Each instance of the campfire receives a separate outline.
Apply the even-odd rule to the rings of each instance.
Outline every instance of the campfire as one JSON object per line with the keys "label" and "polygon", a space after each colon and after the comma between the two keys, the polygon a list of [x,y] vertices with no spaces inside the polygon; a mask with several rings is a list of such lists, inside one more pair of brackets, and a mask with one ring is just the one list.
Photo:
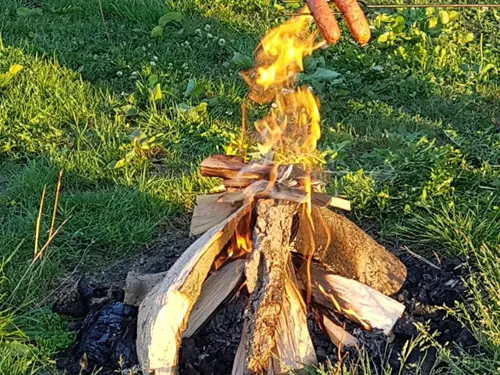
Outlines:
{"label": "campfire", "polygon": [[325,43],[317,41],[317,34],[310,30],[311,16],[301,15],[270,31],[263,39],[256,53],[254,69],[242,75],[250,87],[249,99],[260,104],[272,103],[268,116],[254,123],[259,138],[256,152],[240,156],[214,155],[201,162],[201,172],[204,176],[222,179],[224,189],[221,193],[198,196],[191,224],[191,234],[200,236],[181,256],[168,272],[151,275],[128,274],[124,303],[139,306],[137,333],[137,353],[144,374],[164,375],[177,373],[179,351],[183,338],[193,336],[233,294],[239,293],[247,298],[240,344],[234,359],[232,375],[260,373],[281,374],[318,363],[306,319],[312,315],[336,346],[358,346],[357,339],[343,327],[338,317],[342,315],[366,330],[377,329],[389,335],[405,309],[403,305],[389,297],[400,290],[406,278],[406,268],[400,261],[341,213],[352,209],[348,200],[324,194],[317,143],[320,137],[320,110],[318,100],[309,88],[299,86],[299,74],[303,69],[303,59]]}

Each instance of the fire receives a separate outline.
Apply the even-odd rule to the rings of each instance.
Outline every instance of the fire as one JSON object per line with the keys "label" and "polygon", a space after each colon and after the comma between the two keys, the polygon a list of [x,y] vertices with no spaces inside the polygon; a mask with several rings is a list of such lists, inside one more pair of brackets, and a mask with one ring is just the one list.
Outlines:
{"label": "fire", "polygon": [[275,165],[284,164],[302,164],[307,167],[314,165],[316,159],[314,156],[321,133],[320,126],[320,107],[317,99],[308,87],[295,87],[299,80],[299,74],[303,69],[303,59],[324,43],[316,43],[317,34],[310,29],[313,17],[305,14],[293,18],[280,26],[270,31],[262,40],[255,59],[256,67],[243,75],[252,88],[253,93],[260,93],[259,103],[273,101],[272,108],[268,116],[255,122],[255,126],[261,137],[261,141],[258,146],[260,154],[265,157],[272,153]]}
{"label": "fire", "polygon": [[250,253],[252,249],[252,242],[251,235],[252,231],[251,226],[251,215],[249,214],[243,216],[237,226],[234,234],[229,242],[227,247],[217,258],[214,263],[214,271],[219,269],[230,260],[244,257]]}
{"label": "fire", "polygon": [[337,311],[342,313],[348,317],[350,318],[354,318],[354,320],[358,321],[365,329],[369,329],[371,328],[369,324],[362,319],[356,312],[349,308],[342,308],[337,300],[333,294],[329,293],[325,290],[321,284],[318,284],[318,288],[325,297],[329,298],[332,302],[333,305]]}

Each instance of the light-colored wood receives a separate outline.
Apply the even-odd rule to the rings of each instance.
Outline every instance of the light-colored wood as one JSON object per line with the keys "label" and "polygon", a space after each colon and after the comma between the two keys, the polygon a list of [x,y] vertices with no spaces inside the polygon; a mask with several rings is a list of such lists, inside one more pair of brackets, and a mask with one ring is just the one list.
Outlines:
{"label": "light-colored wood", "polygon": [[240,178],[245,179],[256,179],[265,178],[269,173],[273,166],[254,163],[255,164],[245,164],[240,157],[224,155],[212,155],[203,161],[200,165],[201,175],[209,177],[220,177],[226,179],[236,179]]}
{"label": "light-colored wood", "polygon": [[276,374],[287,374],[302,369],[308,365],[313,365],[317,364],[317,360],[313,344],[308,329],[306,311],[306,307],[298,288],[294,283],[295,275],[289,275],[285,283],[285,294],[281,311],[276,329],[276,350],[277,358],[273,359]]}
{"label": "light-colored wood", "polygon": [[[335,308],[335,300],[340,308],[340,312],[349,317],[354,321],[358,320],[367,323],[370,327],[381,329],[387,336],[391,333],[397,321],[402,315],[405,309],[404,305],[368,286],[357,281],[329,273],[320,266],[314,263],[311,266],[312,286],[312,294],[315,301],[329,308]],[[302,288],[306,288],[306,267],[305,265],[300,269],[298,277]]]}
{"label": "light-colored wood", "polygon": [[246,259],[237,259],[225,265],[220,269],[212,273],[207,279],[203,285],[200,297],[196,302],[189,317],[188,326],[183,336],[188,338],[192,336],[201,326],[228,297],[243,283],[243,273]]}
{"label": "light-colored wood", "polygon": [[331,320],[324,314],[322,317],[322,323],[325,330],[328,335],[333,343],[338,347],[355,347],[359,344],[358,340],[343,328],[335,323]]}
{"label": "light-colored wood", "polygon": [[231,203],[219,203],[218,201],[225,193],[202,195],[197,196],[197,202],[192,217],[190,231],[191,235],[199,235],[223,221],[238,209],[241,205],[241,203],[237,202],[233,204]]}
{"label": "light-colored wood", "polygon": [[128,273],[126,280],[124,303],[133,306],[139,306],[148,293],[160,282],[166,277],[167,273],[168,272],[164,272],[152,274],[139,274],[132,271]]}
{"label": "light-colored wood", "polygon": [[246,333],[248,328],[246,319],[243,324],[240,342],[234,359],[231,375],[244,375],[246,368],[246,357],[245,359],[246,353],[245,347],[246,341]]}
{"label": "light-colored wood", "polygon": [[144,299],[139,308],[137,330],[137,352],[140,365],[144,374],[167,375],[178,374],[178,352],[182,335],[187,325],[190,313],[201,292],[202,286],[211,268],[215,258],[233,235],[240,219],[251,210],[250,204],[242,207],[223,222],[209,230],[190,246],[180,257],[168,272],[164,280],[157,285]]}
{"label": "light-colored wood", "polygon": [[312,192],[311,197],[311,202],[315,205],[323,208],[328,206],[341,209],[347,211],[351,211],[351,202],[345,199],[337,197],[333,197],[323,193],[316,192]]}
{"label": "light-colored wood", "polygon": [[295,238],[294,249],[307,258],[313,251],[313,257],[332,273],[359,281],[387,295],[392,295],[400,290],[407,276],[407,270],[403,263],[393,254],[379,244],[354,223],[342,215],[338,214],[327,208],[312,206],[311,214],[314,231],[312,235],[308,218],[304,210],[299,211],[299,224],[297,234]]}

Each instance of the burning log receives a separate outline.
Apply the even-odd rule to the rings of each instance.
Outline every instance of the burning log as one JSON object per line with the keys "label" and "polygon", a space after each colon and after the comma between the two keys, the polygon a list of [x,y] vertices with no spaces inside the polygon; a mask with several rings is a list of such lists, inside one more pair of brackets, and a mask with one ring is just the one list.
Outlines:
{"label": "burning log", "polygon": [[[350,318],[358,321],[366,328],[377,328],[382,330],[387,336],[391,333],[394,326],[405,310],[405,306],[389,297],[366,285],[351,279],[329,273],[320,266],[312,263],[311,267],[313,299],[324,306],[330,308],[335,307],[337,311],[342,313]],[[306,271],[306,264],[299,270],[299,279],[304,290],[307,282]]]}
{"label": "burning log", "polygon": [[259,200],[256,204],[256,213],[257,217],[253,235],[253,249],[245,271],[248,290],[251,294],[249,306],[246,315],[246,320],[248,325],[246,347],[247,368],[253,372],[261,372],[267,369],[276,343],[275,336],[281,310],[283,306],[283,298],[288,264],[290,236],[293,215],[296,209],[296,204],[271,200]]}
{"label": "burning log", "polygon": [[241,218],[249,212],[250,206],[244,206],[221,223],[204,234],[186,250],[168,272],[164,280],[151,291],[140,305],[138,317],[137,342],[137,353],[143,372],[148,375],[152,370],[157,375],[172,375],[177,373],[178,353],[182,335],[186,327],[190,313],[201,292],[202,285],[213,264],[215,258],[233,235]]}
{"label": "burning log", "polygon": [[312,216],[315,248],[311,250],[311,236],[306,217],[300,217],[298,233],[295,242],[295,250],[307,257],[314,250],[313,257],[334,274],[355,279],[387,295],[394,294],[400,290],[406,278],[407,272],[406,268],[399,259],[374,240],[355,224],[343,216],[335,213],[327,208],[320,208],[312,206]]}

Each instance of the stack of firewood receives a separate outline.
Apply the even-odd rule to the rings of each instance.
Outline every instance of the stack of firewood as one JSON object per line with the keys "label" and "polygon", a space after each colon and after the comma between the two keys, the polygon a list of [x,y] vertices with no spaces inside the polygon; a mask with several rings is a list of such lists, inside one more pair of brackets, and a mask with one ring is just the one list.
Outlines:
{"label": "stack of firewood", "polygon": [[[313,180],[298,166],[279,166],[260,164],[245,164],[240,158],[218,155],[206,159],[201,165],[201,173],[206,176],[223,178],[224,192],[198,196],[191,227],[192,235],[201,235],[181,256],[168,272],[152,275],[128,274],[125,302],[139,307],[137,351],[144,374],[164,375],[177,373],[179,348],[183,337],[191,337],[205,324],[219,307],[237,290],[248,295],[241,341],[234,361],[233,374],[282,374],[316,364],[316,356],[307,325],[307,316],[312,310],[319,323],[336,345],[357,346],[358,340],[341,326],[336,318],[340,313],[365,329],[379,329],[389,335],[405,307],[389,296],[399,291],[406,277],[406,268],[399,260],[343,215],[332,210],[351,210],[347,200],[314,191],[319,182]],[[308,195],[304,187],[307,180],[313,191]],[[245,246],[237,246],[238,239],[245,241]]]}

